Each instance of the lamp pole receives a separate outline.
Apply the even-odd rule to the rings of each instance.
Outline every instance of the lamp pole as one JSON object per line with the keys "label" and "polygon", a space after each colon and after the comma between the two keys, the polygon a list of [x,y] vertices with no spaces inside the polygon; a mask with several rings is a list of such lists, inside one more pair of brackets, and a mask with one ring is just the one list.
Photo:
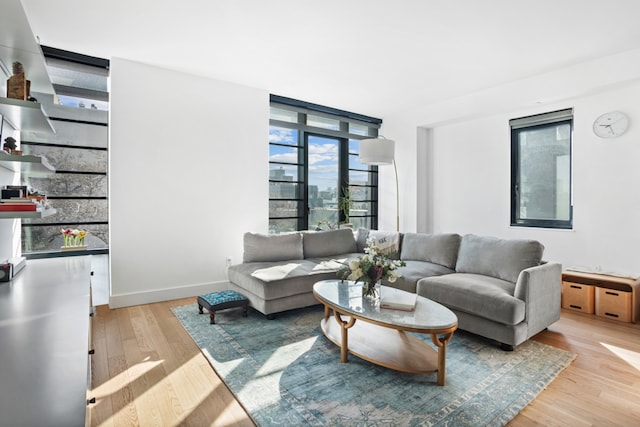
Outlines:
{"label": "lamp pole", "polygon": [[395,175],[396,189],[396,231],[400,232],[399,231],[399,191],[398,176],[396,162],[394,157],[393,163]]}
{"label": "lamp pole", "polygon": [[399,186],[397,168],[395,158],[395,142],[381,135],[376,138],[364,139],[360,141],[360,152],[359,154],[360,160],[363,164],[372,165],[384,165],[393,164],[394,168],[396,188],[396,231],[399,231]]}

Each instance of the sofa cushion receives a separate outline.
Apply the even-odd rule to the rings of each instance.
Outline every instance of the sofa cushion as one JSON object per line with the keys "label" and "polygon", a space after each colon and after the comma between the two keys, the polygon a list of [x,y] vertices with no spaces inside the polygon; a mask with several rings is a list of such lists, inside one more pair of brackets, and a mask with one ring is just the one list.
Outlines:
{"label": "sofa cushion", "polygon": [[[264,300],[270,300],[298,294],[312,292],[313,283],[323,278],[316,278],[323,275],[311,274],[316,264],[305,260],[291,260],[287,262],[259,262],[239,264],[229,267],[228,272],[229,281]],[[331,278],[335,278],[335,273],[332,273]]]}
{"label": "sofa cushion", "polygon": [[429,262],[406,260],[406,266],[398,268],[398,272],[402,275],[393,283],[389,283],[388,281],[383,281],[384,285],[403,290],[409,292],[416,293],[416,286],[418,281],[423,278],[454,273],[455,271],[441,265]]}
{"label": "sofa cushion", "polygon": [[353,254],[330,258],[322,258],[299,260],[290,260],[286,262],[258,262],[238,264],[229,267],[228,272],[229,281],[264,300],[272,300],[312,292],[313,284],[322,280],[334,280],[339,278],[335,272],[348,263],[350,259],[355,259],[357,254]]}
{"label": "sofa cushion", "polygon": [[521,271],[540,264],[544,247],[539,242],[532,240],[504,240],[493,237],[470,235],[462,236],[455,271],[461,273],[469,273],[486,275],[515,283]]}
{"label": "sofa cushion", "polygon": [[444,305],[449,308],[473,314],[502,324],[515,325],[523,321],[525,316],[525,302],[513,296],[515,285],[507,281],[483,275],[462,273],[455,273],[446,275],[425,278],[418,281],[416,293]]}
{"label": "sofa cushion", "polygon": [[267,235],[248,232],[244,234],[244,247],[243,262],[267,262],[303,259],[303,246],[302,235],[299,233],[291,233],[276,235]]}
{"label": "sofa cushion", "polygon": [[303,238],[304,258],[330,257],[334,255],[341,254],[352,253],[357,251],[356,241],[352,229],[338,229],[336,230],[314,232],[303,232]]}
{"label": "sofa cushion", "polygon": [[453,233],[435,234],[413,233],[405,233],[403,237],[402,249],[400,259],[406,261],[423,261],[437,264],[451,269],[455,269],[461,239],[460,235]]}

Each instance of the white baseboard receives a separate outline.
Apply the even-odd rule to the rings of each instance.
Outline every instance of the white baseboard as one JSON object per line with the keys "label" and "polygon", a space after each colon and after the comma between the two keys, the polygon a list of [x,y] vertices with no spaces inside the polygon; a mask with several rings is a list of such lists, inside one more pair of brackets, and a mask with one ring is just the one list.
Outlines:
{"label": "white baseboard", "polygon": [[196,297],[208,293],[228,289],[230,282],[224,281],[214,283],[183,286],[178,288],[174,288],[142,292],[126,294],[110,295],[109,300],[109,307],[112,309],[159,302],[191,297]]}

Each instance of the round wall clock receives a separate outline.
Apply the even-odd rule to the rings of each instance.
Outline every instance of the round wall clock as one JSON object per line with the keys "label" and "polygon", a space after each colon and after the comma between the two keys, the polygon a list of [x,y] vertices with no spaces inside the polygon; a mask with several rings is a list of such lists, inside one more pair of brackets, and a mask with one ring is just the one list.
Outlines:
{"label": "round wall clock", "polygon": [[627,115],[618,111],[614,111],[603,114],[596,119],[593,124],[593,132],[598,136],[602,138],[612,138],[617,137],[625,133],[629,125],[629,119]]}

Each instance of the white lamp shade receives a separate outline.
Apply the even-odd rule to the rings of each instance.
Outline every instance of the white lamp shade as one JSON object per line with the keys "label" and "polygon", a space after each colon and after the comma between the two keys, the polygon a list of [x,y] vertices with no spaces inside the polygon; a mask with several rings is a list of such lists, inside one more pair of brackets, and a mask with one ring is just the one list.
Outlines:
{"label": "white lamp shade", "polygon": [[359,158],[361,163],[369,165],[379,165],[392,164],[394,160],[394,147],[395,143],[394,140],[383,138],[377,138],[373,139],[364,139],[360,141],[360,151]]}

